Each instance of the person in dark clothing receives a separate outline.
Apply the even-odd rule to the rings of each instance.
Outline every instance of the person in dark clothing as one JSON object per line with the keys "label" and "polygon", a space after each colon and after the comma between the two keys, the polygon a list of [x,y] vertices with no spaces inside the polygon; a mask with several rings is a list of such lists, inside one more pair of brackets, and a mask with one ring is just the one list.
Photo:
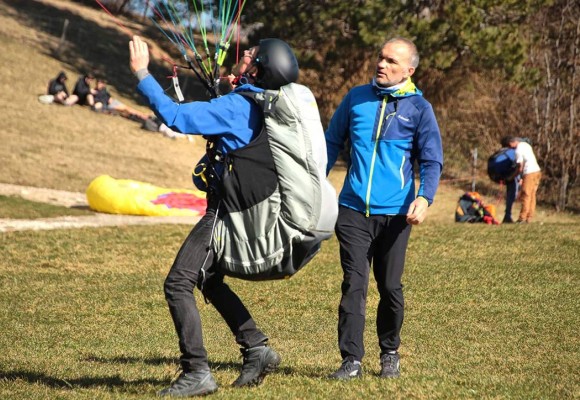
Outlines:
{"label": "person in dark clothing", "polygon": [[150,118],[148,114],[143,113],[127,106],[118,100],[112,97],[107,88],[107,82],[103,79],[97,79],[96,87],[93,91],[93,95],[94,103],[92,107],[94,111],[99,112],[117,113],[117,114],[135,121],[142,122]]}
{"label": "person in dark clothing", "polygon": [[224,274],[217,267],[217,258],[212,249],[213,228],[224,213],[219,190],[219,180],[223,172],[223,166],[219,161],[227,153],[248,145],[262,131],[263,117],[261,106],[239,92],[261,93],[266,89],[278,90],[282,86],[296,81],[298,77],[298,64],[293,52],[285,42],[277,39],[264,39],[259,45],[245,51],[242,60],[234,69],[235,76],[244,78],[232,80],[240,83],[232,92],[207,102],[201,101],[177,104],[165,94],[163,88],[148,72],[149,54],[147,44],[136,35],[130,43],[131,69],[139,80],[137,89],[145,98],[156,115],[171,128],[186,134],[203,135],[214,143],[208,150],[208,167],[204,182],[196,182],[199,188],[207,191],[207,212],[193,229],[182,245],[164,283],[164,292],[179,340],[181,375],[172,385],[161,391],[159,395],[176,397],[199,396],[215,392],[218,388],[209,368],[207,354],[203,342],[201,320],[193,292],[196,286],[223,317],[241,348],[243,358],[242,371],[232,386],[241,387],[259,385],[265,376],[276,369],[281,361],[280,357],[268,344],[268,338],[256,325],[250,313],[239,298],[224,281]]}
{"label": "person in dark clothing", "polygon": [[47,91],[48,95],[54,96],[52,101],[59,104],[68,105],[72,105],[76,103],[78,99],[77,96],[70,96],[68,90],[66,86],[66,81],[68,78],[65,72],[61,71],[54,79],[50,80]]}
{"label": "person in dark clothing", "polygon": [[81,105],[94,106],[94,101],[93,90],[91,87],[91,82],[95,79],[93,75],[89,73],[79,77],[74,87],[73,91],[73,95],[77,96],[78,98],[77,104]]}
{"label": "person in dark clothing", "polygon": [[93,110],[98,112],[111,110],[117,105],[111,102],[112,97],[108,90],[106,86],[107,82],[103,79],[97,79],[95,87],[93,91],[93,98],[94,102],[93,106]]}
{"label": "person in dark clothing", "polygon": [[504,217],[502,223],[513,223],[512,212],[513,205],[516,201],[518,195],[521,177],[519,175],[519,171],[515,162],[515,150],[510,148],[509,143],[509,137],[504,137],[499,141],[503,148],[512,150],[506,150],[506,154],[510,154],[510,158],[513,157],[513,161],[516,166],[509,175],[505,177],[504,182],[506,186],[506,205]]}

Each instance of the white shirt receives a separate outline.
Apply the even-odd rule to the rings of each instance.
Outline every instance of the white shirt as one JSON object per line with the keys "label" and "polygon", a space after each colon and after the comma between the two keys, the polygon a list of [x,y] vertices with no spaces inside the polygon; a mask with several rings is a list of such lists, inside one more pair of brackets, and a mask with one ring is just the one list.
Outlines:
{"label": "white shirt", "polygon": [[515,153],[517,163],[523,164],[523,170],[522,174],[525,175],[532,173],[541,171],[540,167],[534,154],[532,147],[528,143],[524,142],[518,142]]}

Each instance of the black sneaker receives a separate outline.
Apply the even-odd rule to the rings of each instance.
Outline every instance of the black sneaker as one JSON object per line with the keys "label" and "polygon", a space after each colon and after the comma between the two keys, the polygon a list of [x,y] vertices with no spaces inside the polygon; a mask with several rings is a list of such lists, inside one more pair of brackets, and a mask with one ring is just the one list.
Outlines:
{"label": "black sneaker", "polygon": [[514,223],[513,219],[510,217],[504,217],[504,218],[502,222],[502,223],[506,224],[507,223]]}
{"label": "black sneaker", "polygon": [[276,370],[281,361],[280,357],[271,347],[265,346],[260,346],[247,349],[240,349],[243,357],[243,363],[241,372],[238,378],[233,382],[232,386],[236,387],[251,386],[256,386],[262,383],[263,380],[266,375]]}
{"label": "black sneaker", "polygon": [[217,391],[218,387],[210,371],[206,370],[207,371],[182,372],[178,378],[168,388],[164,389],[158,393],[158,397],[180,397],[201,396],[213,393]]}
{"label": "black sneaker", "polygon": [[400,357],[398,353],[390,354],[387,353],[381,356],[380,361],[381,367],[380,378],[396,378],[400,377]]}
{"label": "black sneaker", "polygon": [[345,358],[342,363],[338,370],[332,374],[328,376],[329,379],[344,380],[348,380],[362,377],[362,365],[359,363],[355,363]]}

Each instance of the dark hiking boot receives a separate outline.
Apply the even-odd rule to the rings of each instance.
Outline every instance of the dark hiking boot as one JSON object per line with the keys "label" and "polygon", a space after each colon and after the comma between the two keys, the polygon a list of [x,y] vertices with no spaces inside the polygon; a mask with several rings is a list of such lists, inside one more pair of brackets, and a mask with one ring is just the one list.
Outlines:
{"label": "dark hiking boot", "polygon": [[266,375],[276,370],[281,361],[280,357],[271,347],[265,346],[260,346],[247,349],[240,349],[243,357],[243,363],[241,372],[238,378],[233,382],[232,386],[236,387],[251,386],[256,386],[261,384]]}
{"label": "dark hiking boot", "polygon": [[342,380],[348,380],[362,377],[362,366],[360,363],[356,363],[345,358],[342,363],[338,370],[328,376],[329,379]]}
{"label": "dark hiking boot", "polygon": [[381,356],[380,361],[381,367],[380,378],[396,378],[400,377],[400,357],[398,353],[390,354],[387,353]]}
{"label": "dark hiking boot", "polygon": [[207,371],[182,372],[178,378],[169,387],[158,392],[158,397],[188,397],[208,395],[217,391],[218,387],[210,371],[206,370]]}

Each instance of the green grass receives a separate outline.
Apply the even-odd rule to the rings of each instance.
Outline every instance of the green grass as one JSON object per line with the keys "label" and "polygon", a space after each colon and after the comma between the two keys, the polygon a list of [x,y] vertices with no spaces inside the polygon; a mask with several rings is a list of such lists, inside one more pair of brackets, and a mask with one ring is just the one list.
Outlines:
{"label": "green grass", "polygon": [[15,196],[8,196],[0,195],[0,218],[28,219],[45,218],[64,216],[94,215],[94,212],[88,210],[77,208],[71,208],[42,203],[31,201]]}
{"label": "green grass", "polygon": [[[365,377],[357,382],[335,383],[323,378],[341,363],[336,344],[336,326],[341,276],[336,240],[329,241],[312,263],[290,280],[255,283],[232,279],[228,283],[237,291],[284,360],[280,371],[268,377],[259,388],[235,390],[228,387],[237,375],[241,360],[233,338],[215,310],[198,297],[210,363],[221,389],[211,398],[262,399],[314,399],[351,398],[484,399],[578,399],[580,384],[578,374],[580,306],[579,280],[580,230],[578,223],[551,223],[504,227],[430,222],[413,230],[405,275],[406,319],[402,335],[402,379],[387,381],[378,378],[378,350],[374,330],[377,296],[373,282],[370,288],[367,314]],[[13,232],[0,236],[3,260],[0,264],[0,324],[4,329],[0,339],[0,398],[23,399],[100,399],[151,398],[172,379],[178,356],[177,341],[162,292],[163,279],[187,231],[187,227],[162,226],[68,230],[45,232]]]}
{"label": "green grass", "polygon": [[[210,363],[220,387],[215,399],[568,399],[579,399],[580,231],[578,216],[540,208],[533,224],[497,226],[453,224],[453,214],[462,189],[442,185],[425,224],[413,229],[405,274],[406,316],[402,334],[402,379],[391,381],[377,379],[379,353],[374,326],[378,298],[374,282],[369,288],[364,379],[341,384],[323,379],[341,362],[335,337],[341,277],[336,240],[328,241],[312,263],[290,280],[254,283],[228,279],[284,359],[280,369],[257,388],[237,390],[230,388],[242,361],[230,331],[213,308],[198,297]],[[163,280],[188,229],[183,226],[145,226],[137,227],[10,232],[0,235],[0,399],[148,399],[172,380],[179,355],[177,341],[162,290]],[[127,36],[97,9],[58,0],[26,1],[0,3],[0,65],[4,66],[0,81],[0,91],[20,94],[0,98],[6,116],[0,135],[0,182],[83,192],[98,174],[148,182],[165,187],[191,188],[190,170],[204,151],[204,140],[176,141],[141,130],[138,123],[121,118],[96,114],[83,107],[66,108],[38,103],[37,96],[45,91],[48,80],[64,69],[73,81],[88,65],[111,79],[110,88],[124,103],[143,109],[127,65]],[[0,218],[30,218],[70,215],[76,210],[46,206],[10,198],[0,198]],[[43,30],[37,20],[46,16],[60,25],[66,18],[100,41],[90,44],[71,35],[70,47],[60,58],[53,53],[61,35]],[[344,171],[331,172],[331,180],[339,189]],[[497,203],[500,220],[504,201],[493,201],[488,194],[487,202]]]}

